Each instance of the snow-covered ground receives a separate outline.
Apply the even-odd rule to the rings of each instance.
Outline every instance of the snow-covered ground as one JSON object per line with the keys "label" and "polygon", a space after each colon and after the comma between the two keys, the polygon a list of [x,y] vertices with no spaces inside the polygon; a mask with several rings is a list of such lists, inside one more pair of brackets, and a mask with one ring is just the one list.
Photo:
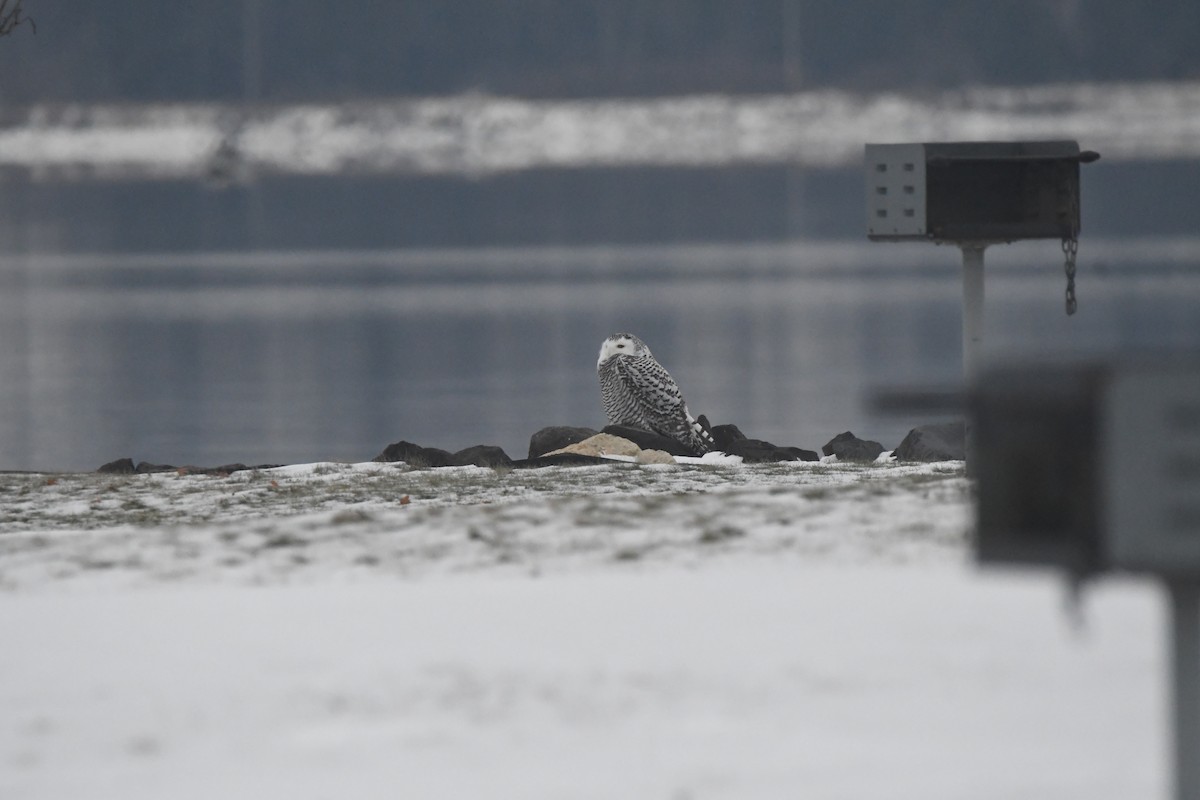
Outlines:
{"label": "snow-covered ground", "polygon": [[1160,603],[1149,584],[1113,580],[1088,591],[1082,631],[1062,613],[1062,586],[1050,575],[981,571],[969,561],[970,485],[959,464],[857,466],[834,464],[614,466],[500,471],[470,468],[417,471],[389,464],[327,464],[212,475],[0,475],[0,798],[498,797],[503,798],[1011,797],[1114,798],[1165,796]]}

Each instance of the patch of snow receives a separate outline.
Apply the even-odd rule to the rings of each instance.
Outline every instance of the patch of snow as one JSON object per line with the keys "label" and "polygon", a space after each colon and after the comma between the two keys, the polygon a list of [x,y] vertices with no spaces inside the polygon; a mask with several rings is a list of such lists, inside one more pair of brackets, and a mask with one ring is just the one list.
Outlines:
{"label": "patch of snow", "polygon": [[0,597],[0,634],[8,655],[0,661],[0,795],[27,800],[63,798],[462,797],[516,798],[705,797],[919,797],[925,800],[1038,796],[1098,800],[1165,795],[1161,759],[1164,721],[1158,700],[1159,638],[1155,597],[1139,585],[1111,585],[1091,597],[1093,628],[1080,639],[1057,612],[1057,585],[1016,576],[980,577],[956,565],[838,567],[759,561],[551,576],[471,575],[424,582],[369,580],[342,586],[222,587]]}
{"label": "patch of snow", "polygon": [[702,465],[715,466],[721,465],[728,466],[734,466],[741,465],[744,460],[741,456],[732,455],[719,451],[709,451],[700,457],[680,456],[675,456],[675,461],[680,464]]}

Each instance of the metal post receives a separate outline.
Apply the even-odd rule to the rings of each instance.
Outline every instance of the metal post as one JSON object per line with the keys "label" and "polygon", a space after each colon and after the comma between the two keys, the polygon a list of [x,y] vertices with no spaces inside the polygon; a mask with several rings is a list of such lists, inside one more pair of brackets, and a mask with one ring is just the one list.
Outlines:
{"label": "metal post", "polygon": [[[984,282],[984,250],[986,245],[975,243],[965,243],[961,246],[963,266],[963,366],[964,386],[968,391],[975,381],[979,367],[979,355],[983,334]],[[973,430],[968,419],[964,431],[967,468],[969,474],[973,473],[975,443]]]}
{"label": "metal post", "polygon": [[1168,580],[1171,610],[1171,664],[1174,780],[1174,800],[1200,800],[1200,583],[1181,579]]}
{"label": "metal post", "polygon": [[984,245],[969,243],[961,245],[963,264],[963,353],[964,381],[968,386],[973,382],[977,374],[979,354],[983,333],[984,280]]}

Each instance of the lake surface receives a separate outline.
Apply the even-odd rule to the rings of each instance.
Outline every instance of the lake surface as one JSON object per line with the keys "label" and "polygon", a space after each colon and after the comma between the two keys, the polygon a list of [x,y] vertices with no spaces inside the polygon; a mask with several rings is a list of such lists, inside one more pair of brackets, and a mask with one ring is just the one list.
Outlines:
{"label": "lake surface", "polygon": [[957,388],[961,379],[961,264],[955,248],[865,242],[861,156],[864,142],[1074,138],[1104,158],[1083,168],[1078,316],[1064,316],[1061,252],[1052,240],[988,249],[986,357],[1088,357],[1134,349],[1200,348],[1200,246],[1194,222],[1200,202],[1200,82],[978,88],[932,94],[859,94],[815,89],[789,94],[536,101],[475,95],[294,104],[49,105],[4,109],[0,137],[0,469],[88,470],[116,458],[199,465],[369,459],[400,438],[450,450],[487,442],[524,456],[530,434],[547,424],[603,425],[594,363],[601,340],[621,329],[641,335],[680,383],[693,411],[761,438],[815,450],[845,429],[893,448],[913,425],[942,418],[933,411],[881,417],[869,401],[880,390],[916,387]]}
{"label": "lake surface", "polygon": [[[275,463],[369,459],[400,438],[452,450],[478,443],[498,444],[516,458],[525,455],[530,434],[547,424],[604,425],[594,367],[599,344],[612,331],[641,335],[678,380],[694,412],[737,425],[748,435],[815,450],[845,429],[893,448],[912,425],[945,418],[932,411],[899,416],[877,415],[869,400],[880,389],[911,387],[956,388],[961,380],[961,286],[958,251],[950,247],[829,241],[783,244],[685,245],[49,256],[9,256],[0,263],[0,469],[83,470],[119,457],[170,464]],[[1047,356],[1084,358],[1134,350],[1200,347],[1200,239],[1090,240],[1083,238],[1079,262],[1079,314],[1064,316],[1061,254],[1056,242],[1034,242],[988,249],[985,352],[989,360]]]}

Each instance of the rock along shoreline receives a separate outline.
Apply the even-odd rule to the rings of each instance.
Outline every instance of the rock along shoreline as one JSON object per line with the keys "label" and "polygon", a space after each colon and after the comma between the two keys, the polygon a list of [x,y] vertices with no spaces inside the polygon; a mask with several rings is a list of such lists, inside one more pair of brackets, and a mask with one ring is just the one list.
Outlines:
{"label": "rock along shoreline", "polygon": [[[532,434],[527,457],[515,460],[499,446],[479,444],[455,452],[402,440],[388,445],[371,460],[378,462],[403,462],[415,468],[463,466],[515,469],[612,463],[610,456],[630,457],[641,463],[671,463],[676,456],[697,456],[675,441],[651,432],[625,426],[610,425],[600,430],[576,426],[547,426]],[[851,462],[872,463],[888,452],[891,460],[906,462],[929,462],[965,460],[965,433],[962,421],[913,427],[898,446],[889,451],[878,441],[860,439],[848,430],[835,436],[817,452],[794,446],[785,446],[746,436],[734,423],[711,426],[703,415],[699,421],[711,434],[719,451],[741,458],[744,463],[766,463],[788,461],[819,461],[823,456]],[[208,467],[154,463],[125,457],[102,464],[96,472],[112,474],[146,474],[168,472],[202,475],[228,475],[241,470],[275,468],[287,465],[233,463]],[[627,442],[631,447],[613,445],[613,440]]]}

